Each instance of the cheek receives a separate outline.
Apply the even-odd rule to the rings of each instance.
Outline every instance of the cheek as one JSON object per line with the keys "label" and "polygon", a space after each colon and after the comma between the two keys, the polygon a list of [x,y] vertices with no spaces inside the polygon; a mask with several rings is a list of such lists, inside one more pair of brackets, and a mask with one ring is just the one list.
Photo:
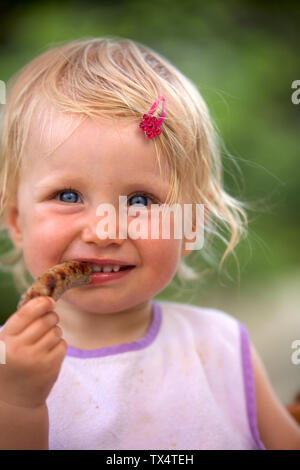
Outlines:
{"label": "cheek", "polygon": [[140,251],[143,255],[142,258],[143,266],[150,269],[154,275],[158,276],[161,280],[165,279],[170,280],[176,272],[180,258],[181,250],[181,240],[165,240],[142,240],[143,246]]}
{"label": "cheek", "polygon": [[65,228],[63,222],[56,218],[48,217],[45,213],[41,214],[37,212],[32,211],[30,215],[26,220],[23,238],[23,250],[25,263],[30,273],[35,277],[43,272],[51,266],[57,264],[60,254],[63,250],[67,241],[68,232]]}

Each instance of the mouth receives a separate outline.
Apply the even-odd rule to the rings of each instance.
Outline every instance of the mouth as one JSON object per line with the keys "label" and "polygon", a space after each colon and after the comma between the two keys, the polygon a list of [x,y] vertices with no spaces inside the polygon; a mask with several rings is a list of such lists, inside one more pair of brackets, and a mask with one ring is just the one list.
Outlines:
{"label": "mouth", "polygon": [[88,261],[87,263],[91,269],[91,278],[90,285],[95,286],[113,282],[121,282],[122,278],[127,277],[130,273],[135,267],[134,265],[125,264],[119,265],[121,264],[111,264],[113,263],[108,264],[101,262],[97,263]]}
{"label": "mouth", "polygon": [[123,271],[134,268],[134,266],[133,265],[129,265],[109,264],[102,264],[92,263],[88,262],[87,264],[91,269],[91,273],[117,273],[121,271]]}
{"label": "mouth", "polygon": [[125,261],[117,259],[97,259],[88,258],[84,259],[76,259],[76,261],[84,262],[86,264],[91,268],[91,274],[100,273],[111,274],[117,273],[135,268],[135,265],[129,263]]}

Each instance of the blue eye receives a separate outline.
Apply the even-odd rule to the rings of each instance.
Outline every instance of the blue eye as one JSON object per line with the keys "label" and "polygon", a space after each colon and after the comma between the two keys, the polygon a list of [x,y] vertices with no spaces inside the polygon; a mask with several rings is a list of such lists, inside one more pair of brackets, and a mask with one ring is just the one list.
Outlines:
{"label": "blue eye", "polygon": [[[73,203],[77,203],[78,201],[78,192],[71,189],[67,189],[61,191],[56,194],[56,198],[57,196],[61,202],[65,202],[69,203],[69,202]],[[62,195],[68,195],[65,197],[63,197],[64,196]],[[59,196],[63,196],[61,197]]]}
{"label": "blue eye", "polygon": [[130,204],[128,205],[143,205],[141,206],[147,205],[145,206],[152,204],[147,204],[147,200],[151,200],[151,198],[147,196],[143,195],[134,195],[127,200],[129,201],[133,201],[133,204],[128,203]]}

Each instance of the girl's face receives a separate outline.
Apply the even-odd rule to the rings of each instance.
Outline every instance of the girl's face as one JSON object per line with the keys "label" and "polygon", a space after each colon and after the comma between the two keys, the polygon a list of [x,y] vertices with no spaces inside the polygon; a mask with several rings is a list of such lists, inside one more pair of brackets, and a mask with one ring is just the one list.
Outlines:
{"label": "girl's face", "polygon": [[[55,148],[61,141],[68,124],[65,116],[59,115],[47,137],[40,138],[41,133],[37,122],[33,123],[27,147],[27,154],[21,170],[16,206],[11,208],[7,222],[10,233],[15,245],[22,249],[27,268],[34,278],[55,265],[72,259],[106,259],[121,260],[135,267],[123,277],[98,285],[87,285],[70,289],[61,298],[81,311],[88,311],[92,313],[109,313],[116,312],[146,303],[172,280],[181,257],[189,253],[184,250],[184,240],[178,239],[135,239],[118,237],[118,218],[119,196],[127,196],[127,205],[141,205],[149,211],[152,203],[164,203],[169,189],[168,169],[162,158],[163,177],[159,172],[154,145],[135,124],[96,121],[88,119],[81,124],[72,135],[49,156],[42,155],[50,148]],[[97,207],[103,203],[113,204],[116,211],[117,238],[100,239],[95,231],[101,218],[96,213]],[[134,217],[127,218],[129,224]]]}

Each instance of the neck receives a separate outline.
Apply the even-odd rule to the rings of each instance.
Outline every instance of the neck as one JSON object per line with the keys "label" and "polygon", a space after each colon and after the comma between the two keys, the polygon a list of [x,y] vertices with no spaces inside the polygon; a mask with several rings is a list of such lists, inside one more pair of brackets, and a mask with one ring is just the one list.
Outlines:
{"label": "neck", "polygon": [[150,300],[128,309],[119,312],[106,314],[91,312],[84,312],[78,309],[73,305],[65,301],[61,298],[57,303],[56,311],[60,318],[59,325],[63,331],[63,337],[68,345],[81,349],[91,350],[125,343],[135,341],[143,337],[150,326],[152,317],[151,313],[152,307]]}

